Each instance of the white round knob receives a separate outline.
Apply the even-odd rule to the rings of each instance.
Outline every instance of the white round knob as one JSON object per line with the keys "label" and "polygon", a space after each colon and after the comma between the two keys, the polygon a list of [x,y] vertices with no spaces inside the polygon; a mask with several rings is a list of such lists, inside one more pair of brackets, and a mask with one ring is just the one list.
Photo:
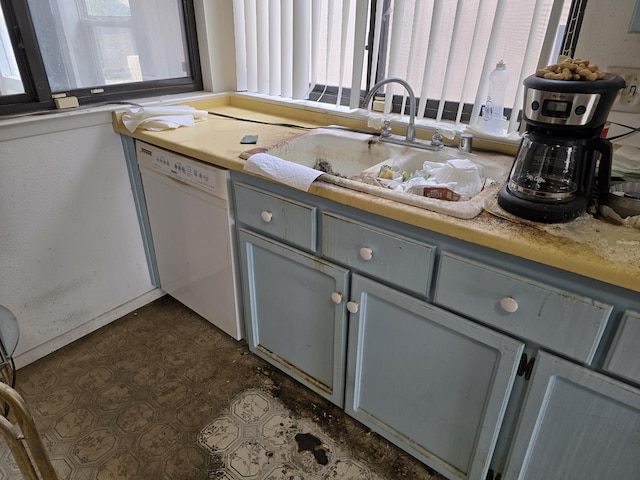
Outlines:
{"label": "white round knob", "polygon": [[261,212],[261,217],[263,221],[268,223],[269,222],[271,221],[273,214],[270,212],[265,210]]}
{"label": "white round knob", "polygon": [[354,314],[358,312],[359,306],[358,302],[350,301],[347,304],[347,309],[349,312]]}
{"label": "white round knob", "polygon": [[373,253],[373,252],[371,248],[367,247],[363,247],[359,249],[359,254],[362,259],[367,261],[372,259]]}
{"label": "white round knob", "polygon": [[336,304],[340,304],[342,301],[343,297],[341,293],[337,292],[333,292],[331,295],[331,300]]}
{"label": "white round knob", "polygon": [[519,306],[516,299],[512,297],[508,296],[507,297],[503,297],[500,301],[500,305],[503,310],[509,313],[513,313],[517,311]]}

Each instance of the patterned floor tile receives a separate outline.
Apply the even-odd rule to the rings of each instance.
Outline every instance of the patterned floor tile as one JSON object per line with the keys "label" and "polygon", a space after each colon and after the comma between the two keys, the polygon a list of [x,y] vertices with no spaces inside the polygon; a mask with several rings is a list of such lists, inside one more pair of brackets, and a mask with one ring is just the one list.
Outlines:
{"label": "patterned floor tile", "polygon": [[265,391],[251,390],[242,393],[232,400],[229,410],[203,428],[198,437],[199,444],[213,456],[217,458],[221,468],[213,474],[213,478],[226,478],[236,480],[314,479],[323,480],[335,479],[352,480],[382,480],[379,476],[371,472],[368,467],[352,458],[348,453],[337,447],[334,441],[314,423],[306,420],[300,420],[280,402]]}

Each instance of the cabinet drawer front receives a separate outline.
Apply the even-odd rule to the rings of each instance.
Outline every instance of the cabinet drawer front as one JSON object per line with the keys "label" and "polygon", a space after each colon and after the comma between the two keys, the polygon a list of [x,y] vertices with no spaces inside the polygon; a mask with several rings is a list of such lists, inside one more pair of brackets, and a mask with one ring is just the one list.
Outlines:
{"label": "cabinet drawer front", "polygon": [[390,234],[336,215],[324,212],[322,216],[322,255],[374,277],[424,296],[428,296],[436,247],[394,234]]}
{"label": "cabinet drawer front", "polygon": [[597,301],[545,285],[444,252],[441,258],[434,301],[443,306],[522,338],[527,339],[583,362],[591,363],[609,317],[612,307]]}
{"label": "cabinet drawer front", "polygon": [[282,197],[274,194],[268,193],[241,183],[234,184],[235,194],[236,217],[237,221],[259,231],[298,247],[312,251],[316,251],[317,221],[316,207]]}
{"label": "cabinet drawer front", "polygon": [[632,381],[640,384],[640,356],[638,356],[638,346],[640,346],[640,313],[628,311],[625,314],[617,332],[604,368],[611,373],[619,375]]}

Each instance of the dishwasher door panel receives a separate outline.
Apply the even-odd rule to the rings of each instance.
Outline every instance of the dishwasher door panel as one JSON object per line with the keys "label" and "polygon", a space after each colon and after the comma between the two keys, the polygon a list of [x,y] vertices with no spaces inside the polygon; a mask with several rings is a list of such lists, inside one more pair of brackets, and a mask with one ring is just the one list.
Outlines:
{"label": "dishwasher door panel", "polygon": [[[237,284],[233,259],[232,222],[228,202],[157,172],[141,168],[145,196],[161,287],[167,293],[236,339],[243,338],[241,316],[237,301]],[[229,176],[228,171],[220,170],[219,174]]]}

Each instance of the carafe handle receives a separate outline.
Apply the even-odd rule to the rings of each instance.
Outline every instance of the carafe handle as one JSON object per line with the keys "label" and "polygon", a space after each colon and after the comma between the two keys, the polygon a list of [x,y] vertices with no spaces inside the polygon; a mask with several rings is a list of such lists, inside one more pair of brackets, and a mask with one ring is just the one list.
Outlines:
{"label": "carafe handle", "polygon": [[605,203],[609,191],[609,187],[612,167],[612,154],[613,150],[611,142],[606,139],[598,138],[599,139],[594,139],[590,146],[594,150],[601,153],[597,177],[598,199],[600,203]]}

